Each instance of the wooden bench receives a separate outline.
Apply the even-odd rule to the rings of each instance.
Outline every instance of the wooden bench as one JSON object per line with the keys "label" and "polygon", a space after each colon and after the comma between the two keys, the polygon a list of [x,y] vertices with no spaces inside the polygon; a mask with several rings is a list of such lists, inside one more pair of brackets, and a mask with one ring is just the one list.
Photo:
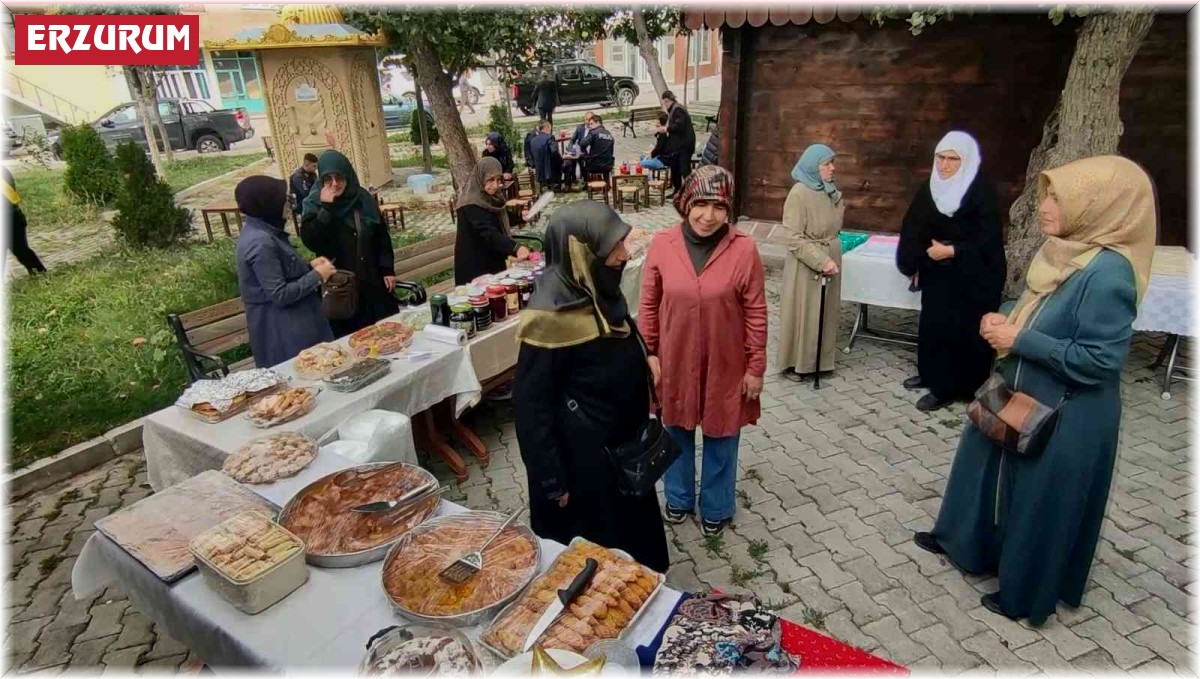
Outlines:
{"label": "wooden bench", "polygon": [[219,217],[225,232],[227,236],[232,237],[230,229],[230,214],[237,221],[239,233],[243,227],[242,213],[236,204],[214,204],[201,208],[201,214],[208,238],[209,242],[213,242],[213,233],[210,218],[215,215]]}
{"label": "wooden bench", "polygon": [[618,121],[622,126],[622,137],[626,137],[626,132],[631,132],[636,140],[636,131],[635,124],[642,122],[652,122],[657,123],[658,117],[662,111],[661,107],[645,107],[630,110],[628,119]]}
{"label": "wooden bench", "polygon": [[[431,294],[445,294],[455,287],[453,277],[427,288],[421,285],[420,281],[453,270],[456,233],[445,233],[396,250],[395,256],[396,286],[415,292],[420,301],[415,304],[422,304]],[[512,236],[517,242],[524,242],[531,246],[535,245],[540,248],[542,241],[539,236],[519,233]]]}
{"label": "wooden bench", "polygon": [[168,323],[175,335],[191,382],[201,379],[225,377],[228,373],[255,367],[253,356],[228,365],[220,354],[248,344],[249,340],[245,311],[240,297],[194,311],[178,315],[170,313],[167,317]]}
{"label": "wooden bench", "polygon": [[705,123],[705,133],[710,132],[712,126],[719,122],[719,104],[714,102],[710,103],[702,102],[695,102],[688,107],[689,112],[693,117],[693,126],[695,123],[697,116],[702,116]]}

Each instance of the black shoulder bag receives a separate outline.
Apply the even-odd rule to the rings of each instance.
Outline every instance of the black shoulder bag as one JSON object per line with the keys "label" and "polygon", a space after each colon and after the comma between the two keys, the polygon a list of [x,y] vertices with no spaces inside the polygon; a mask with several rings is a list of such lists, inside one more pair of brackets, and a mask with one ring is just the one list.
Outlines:
{"label": "black shoulder bag", "polygon": [[[683,451],[668,433],[661,421],[662,409],[653,381],[653,377],[647,365],[647,381],[655,411],[649,415],[632,439],[615,445],[604,444],[602,447],[616,473],[619,490],[625,495],[640,496],[655,492],[655,484]],[[596,426],[575,400],[568,395],[566,406],[574,414],[603,441],[607,439],[602,429]],[[649,356],[644,340],[632,319],[626,318],[644,353]]]}
{"label": "black shoulder bag", "polygon": [[353,212],[355,232],[355,258],[351,266],[345,269],[340,268],[323,284],[322,300],[324,314],[328,320],[343,320],[351,318],[357,314],[359,299],[359,283],[356,271],[361,259],[361,247],[362,229],[359,210]]}

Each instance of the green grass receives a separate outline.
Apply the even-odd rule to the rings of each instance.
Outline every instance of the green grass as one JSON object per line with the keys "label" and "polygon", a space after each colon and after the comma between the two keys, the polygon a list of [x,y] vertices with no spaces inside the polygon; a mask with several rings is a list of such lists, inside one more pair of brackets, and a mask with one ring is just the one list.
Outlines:
{"label": "green grass", "polygon": [[185,246],[165,251],[132,252],[54,268],[46,275],[9,281],[10,324],[9,400],[12,420],[11,467],[18,468],[173,403],[187,381],[174,339],[165,322],[166,313],[190,311],[229,299],[238,295],[233,240],[222,239],[213,244]]}
{"label": "green grass", "polygon": [[201,182],[253,163],[267,157],[265,152],[231,155],[201,155],[182,160],[177,160],[165,167],[166,178],[173,190],[177,192]]}
{"label": "green grass", "polygon": [[[392,159],[391,163],[394,168],[422,167],[424,162],[422,156],[419,152],[415,154],[407,155]],[[450,165],[447,155],[431,154],[431,164],[433,168],[449,169]]]}

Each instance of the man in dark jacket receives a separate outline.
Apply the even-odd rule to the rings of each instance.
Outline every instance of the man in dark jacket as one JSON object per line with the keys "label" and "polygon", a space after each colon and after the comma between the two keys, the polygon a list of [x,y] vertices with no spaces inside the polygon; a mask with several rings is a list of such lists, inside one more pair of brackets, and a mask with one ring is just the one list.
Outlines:
{"label": "man in dark jacket", "polygon": [[318,161],[317,156],[308,152],[304,157],[302,166],[298,168],[292,173],[289,183],[289,195],[291,207],[295,222],[299,224],[303,204],[305,199],[309,194],[317,179],[316,173]]}
{"label": "man in dark jacket", "polygon": [[663,92],[661,101],[663,109],[668,115],[668,122],[655,128],[657,132],[665,132],[668,136],[666,145],[664,162],[671,168],[671,182],[674,190],[678,191],[682,185],[683,180],[690,172],[690,163],[696,147],[695,133],[690,115],[683,106],[678,103],[673,93],[668,90]]}
{"label": "man in dark jacket", "polygon": [[614,150],[615,140],[613,136],[603,125],[602,118],[596,114],[587,124],[589,132],[580,145],[582,154],[584,177],[585,182],[588,174],[603,174],[607,180],[615,164]]}
{"label": "man in dark jacket", "polygon": [[542,121],[536,134],[530,142],[530,146],[538,181],[543,186],[559,192],[562,179],[562,159],[558,147],[558,143],[553,134],[553,125],[548,121]]}
{"label": "man in dark jacket", "polygon": [[536,107],[542,120],[552,121],[554,111],[558,102],[558,90],[556,81],[552,70],[545,70],[537,86],[535,92]]}
{"label": "man in dark jacket", "polygon": [[581,164],[576,156],[578,150],[589,132],[587,124],[594,115],[591,111],[584,113],[583,122],[577,125],[569,141],[565,155],[572,156],[563,159],[563,175],[567,190],[571,190],[572,186],[577,178],[577,168],[581,168]]}

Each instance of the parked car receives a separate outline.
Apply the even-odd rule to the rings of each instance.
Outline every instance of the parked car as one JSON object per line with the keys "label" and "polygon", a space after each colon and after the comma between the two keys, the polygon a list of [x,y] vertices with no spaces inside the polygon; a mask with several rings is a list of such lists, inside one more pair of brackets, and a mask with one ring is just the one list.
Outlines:
{"label": "parked car", "polygon": [[[558,62],[543,68],[553,68],[558,86],[559,106],[590,105],[611,106],[615,104],[625,108],[631,106],[641,92],[633,78],[612,75],[596,65],[580,60]],[[519,79],[513,90],[513,98],[518,108],[526,115],[534,115],[536,106],[534,99],[536,87],[540,79],[540,69]]]}
{"label": "parked car", "polygon": [[[415,98],[408,99],[398,98],[386,92],[381,93],[385,123],[385,127],[389,130],[410,127],[412,116],[416,109]],[[430,109],[426,103],[426,120],[432,123],[434,118]]]}
{"label": "parked car", "polygon": [[[217,109],[203,100],[187,99],[159,99],[159,110],[173,150],[195,150],[201,153],[213,153],[228,149],[234,143],[252,138],[255,133],[245,109]],[[149,148],[136,102],[115,107],[91,124],[111,150],[119,144],[132,141],[145,149]],[[51,140],[55,153],[61,156],[59,142],[56,134]]]}
{"label": "parked car", "polygon": [[[389,94],[394,98],[408,103],[415,106],[415,95],[416,87],[412,77],[406,70],[398,66],[391,66],[380,70],[385,85],[383,89],[385,96]],[[477,105],[482,97],[482,82],[477,70],[472,70],[468,77],[466,95],[471,106]],[[456,101],[460,100],[463,94],[456,85],[453,91]],[[422,99],[428,109],[428,96],[423,92]],[[456,78],[451,76],[452,82]]]}

